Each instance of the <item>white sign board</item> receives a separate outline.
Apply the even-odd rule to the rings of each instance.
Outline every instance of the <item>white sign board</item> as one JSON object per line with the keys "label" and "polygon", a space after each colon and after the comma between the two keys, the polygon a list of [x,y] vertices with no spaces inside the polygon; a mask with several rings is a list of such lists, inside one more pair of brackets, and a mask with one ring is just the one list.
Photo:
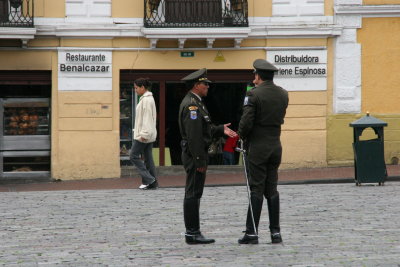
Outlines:
{"label": "white sign board", "polygon": [[271,51],[267,52],[267,60],[276,66],[279,70],[274,77],[274,83],[289,91],[322,91],[327,90],[327,50],[285,50],[283,51]]}
{"label": "white sign board", "polygon": [[62,91],[108,91],[112,90],[112,52],[108,51],[60,51],[58,54],[58,89]]}

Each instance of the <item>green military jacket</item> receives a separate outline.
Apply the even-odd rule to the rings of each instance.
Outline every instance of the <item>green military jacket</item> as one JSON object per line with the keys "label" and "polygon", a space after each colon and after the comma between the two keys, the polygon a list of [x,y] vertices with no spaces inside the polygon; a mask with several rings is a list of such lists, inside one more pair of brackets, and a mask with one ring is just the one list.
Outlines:
{"label": "green military jacket", "polygon": [[195,168],[207,166],[208,153],[207,155],[208,148],[211,143],[213,137],[223,136],[224,130],[224,125],[219,125],[217,126],[212,123],[208,112],[202,101],[190,91],[184,98],[180,104],[179,117],[179,126],[183,142],[187,144],[189,152],[195,160]]}
{"label": "green military jacket", "polygon": [[262,84],[247,92],[244,101],[243,113],[239,124],[238,133],[241,138],[249,142],[265,142],[265,136],[280,136],[281,126],[284,122],[284,119],[289,100],[288,97],[288,92],[282,88],[276,85],[271,81],[264,81]]}

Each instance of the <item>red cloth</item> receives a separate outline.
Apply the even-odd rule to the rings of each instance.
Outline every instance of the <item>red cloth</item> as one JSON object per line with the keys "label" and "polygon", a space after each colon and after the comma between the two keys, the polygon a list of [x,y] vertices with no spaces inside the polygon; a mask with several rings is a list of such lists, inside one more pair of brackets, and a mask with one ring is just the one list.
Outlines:
{"label": "red cloth", "polygon": [[236,147],[237,142],[239,138],[238,136],[234,137],[228,137],[225,143],[223,150],[224,151],[233,153],[236,150],[234,150]]}

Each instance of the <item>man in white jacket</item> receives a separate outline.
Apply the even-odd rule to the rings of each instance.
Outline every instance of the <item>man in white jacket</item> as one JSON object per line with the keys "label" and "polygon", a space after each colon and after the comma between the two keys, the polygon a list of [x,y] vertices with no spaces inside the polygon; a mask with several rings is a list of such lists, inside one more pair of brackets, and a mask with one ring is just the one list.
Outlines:
{"label": "man in white jacket", "polygon": [[156,139],[157,135],[156,122],[156,118],[157,114],[153,94],[149,91],[151,84],[148,79],[140,78],[134,81],[134,87],[136,92],[140,97],[139,102],[136,108],[134,131],[134,135],[130,158],[131,162],[138,168],[139,173],[142,178],[142,185],[138,188],[143,190],[152,189],[156,189],[158,186],[155,170],[154,160],[152,154],[153,143]]}

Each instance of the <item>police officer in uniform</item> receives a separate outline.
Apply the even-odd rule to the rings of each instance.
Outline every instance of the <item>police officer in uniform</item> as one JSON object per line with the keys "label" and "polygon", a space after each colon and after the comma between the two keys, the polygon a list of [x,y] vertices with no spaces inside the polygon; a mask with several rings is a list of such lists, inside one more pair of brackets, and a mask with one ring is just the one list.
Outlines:
{"label": "police officer in uniform", "polygon": [[217,125],[212,124],[209,114],[201,98],[207,96],[210,81],[206,76],[207,70],[204,68],[190,74],[182,79],[190,90],[180,104],[179,117],[179,126],[182,139],[181,143],[182,149],[182,162],[186,172],[186,177],[185,194],[183,206],[184,221],[186,229],[185,238],[187,244],[206,244],[215,242],[215,239],[208,239],[203,236],[200,231],[200,227],[199,212],[200,202],[203,192],[206,175],[208,156],[208,148],[213,137],[223,136],[224,134],[233,137],[238,135],[228,127],[231,124]]}
{"label": "police officer in uniform", "polygon": [[263,202],[263,196],[267,199],[271,237],[272,243],[282,243],[282,238],[280,232],[279,214],[280,210],[279,192],[277,191],[278,175],[278,169],[281,163],[282,149],[280,138],[281,129],[288,105],[288,92],[282,88],[274,84],[273,80],[274,74],[278,69],[266,60],[262,59],[258,59],[253,62],[255,77],[254,82],[255,88],[247,92],[244,101],[243,113],[239,124],[238,133],[241,139],[245,140],[245,145],[248,155],[247,154],[249,177],[249,182],[251,194],[250,199],[253,211],[255,225],[256,229],[254,229],[250,207],[248,209],[245,234],[242,238],[238,240],[239,244],[258,244],[258,239],[257,230],[260,218]]}

